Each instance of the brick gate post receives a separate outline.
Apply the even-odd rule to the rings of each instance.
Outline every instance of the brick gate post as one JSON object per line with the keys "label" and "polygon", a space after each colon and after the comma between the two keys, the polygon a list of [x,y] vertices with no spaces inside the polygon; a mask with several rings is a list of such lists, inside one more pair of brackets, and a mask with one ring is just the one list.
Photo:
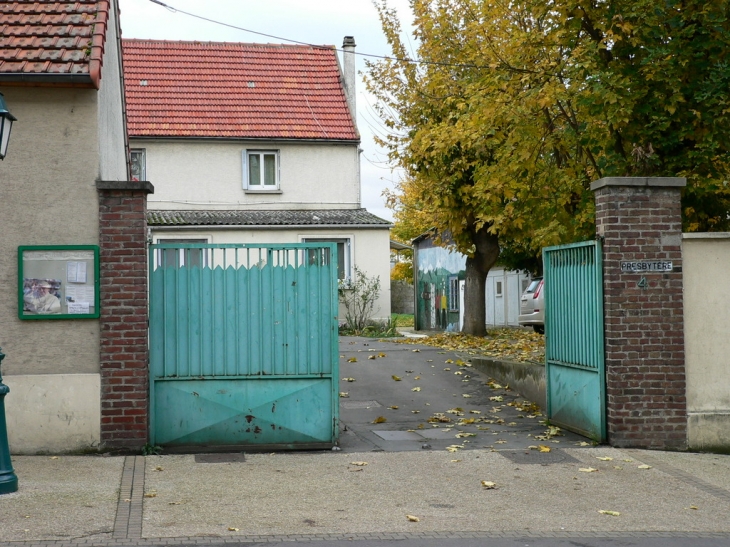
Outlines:
{"label": "brick gate post", "polygon": [[595,193],[597,235],[603,239],[606,393],[608,438],[611,446],[679,450],[686,448],[687,420],[684,341],[680,192],[687,182],[684,178],[655,177],[643,178],[616,177],[599,179],[590,186]]}
{"label": "brick gate post", "polygon": [[146,210],[147,194],[154,192],[152,183],[131,181],[98,181],[99,203],[101,307],[100,323],[101,329],[100,351],[101,383],[101,447],[108,449],[139,449],[146,444],[148,436],[149,397],[148,384],[148,306],[147,283],[147,233]]}

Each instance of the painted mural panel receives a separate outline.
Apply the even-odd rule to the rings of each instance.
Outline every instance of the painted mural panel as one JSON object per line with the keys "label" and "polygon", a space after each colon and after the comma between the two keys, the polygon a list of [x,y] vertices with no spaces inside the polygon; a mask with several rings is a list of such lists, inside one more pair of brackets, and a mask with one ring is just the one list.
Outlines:
{"label": "painted mural panel", "polygon": [[466,256],[443,248],[434,246],[430,240],[423,240],[417,243],[416,277],[417,289],[417,330],[434,330],[459,331],[460,300],[459,295],[459,281],[465,279]]}

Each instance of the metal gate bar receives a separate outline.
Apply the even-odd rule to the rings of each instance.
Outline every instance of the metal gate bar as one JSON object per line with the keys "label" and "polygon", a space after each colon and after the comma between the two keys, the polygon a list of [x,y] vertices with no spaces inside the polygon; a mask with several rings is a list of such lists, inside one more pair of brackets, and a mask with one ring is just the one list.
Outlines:
{"label": "metal gate bar", "polygon": [[150,246],[150,348],[151,442],[170,446],[205,445],[257,445],[295,447],[335,444],[338,434],[337,261],[336,244],[322,242],[285,245],[229,245],[169,243]]}
{"label": "metal gate bar", "polygon": [[546,365],[548,417],[551,422],[582,434],[601,442],[606,438],[602,262],[600,242],[596,241],[586,242],[547,248],[543,249],[545,304]]}

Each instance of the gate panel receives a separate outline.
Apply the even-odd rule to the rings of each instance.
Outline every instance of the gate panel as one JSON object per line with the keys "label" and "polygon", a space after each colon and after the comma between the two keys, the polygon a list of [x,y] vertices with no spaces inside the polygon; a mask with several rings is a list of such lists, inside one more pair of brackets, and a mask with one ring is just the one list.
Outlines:
{"label": "gate panel", "polygon": [[550,422],[582,434],[599,442],[606,440],[602,261],[600,243],[595,241],[547,248],[543,249],[545,313],[546,367],[548,414]]}
{"label": "gate panel", "polygon": [[168,446],[223,445],[261,445],[287,447],[332,446],[338,437],[337,261],[335,244],[315,243],[285,245],[222,245],[170,243],[150,246],[150,340],[151,442]]}

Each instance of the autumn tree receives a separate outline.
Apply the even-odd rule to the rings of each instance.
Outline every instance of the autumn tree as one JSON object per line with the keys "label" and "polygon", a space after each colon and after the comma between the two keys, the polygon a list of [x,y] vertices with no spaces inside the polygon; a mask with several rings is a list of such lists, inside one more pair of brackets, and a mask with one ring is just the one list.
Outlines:
{"label": "autumn tree", "polygon": [[684,217],[689,229],[719,229],[728,223],[728,67],[728,9],[725,2],[631,1],[603,1],[411,0],[415,47],[413,63],[395,12],[382,0],[375,2],[394,58],[369,63],[366,84],[378,100],[376,108],[390,132],[382,141],[391,159],[407,173],[391,196],[397,221],[423,227],[428,225],[450,235],[457,250],[467,255],[465,332],[480,335],[485,333],[484,287],[487,273],[497,260],[502,244],[523,252],[549,245],[593,236],[593,201],[589,182],[604,176],[687,176]]}

